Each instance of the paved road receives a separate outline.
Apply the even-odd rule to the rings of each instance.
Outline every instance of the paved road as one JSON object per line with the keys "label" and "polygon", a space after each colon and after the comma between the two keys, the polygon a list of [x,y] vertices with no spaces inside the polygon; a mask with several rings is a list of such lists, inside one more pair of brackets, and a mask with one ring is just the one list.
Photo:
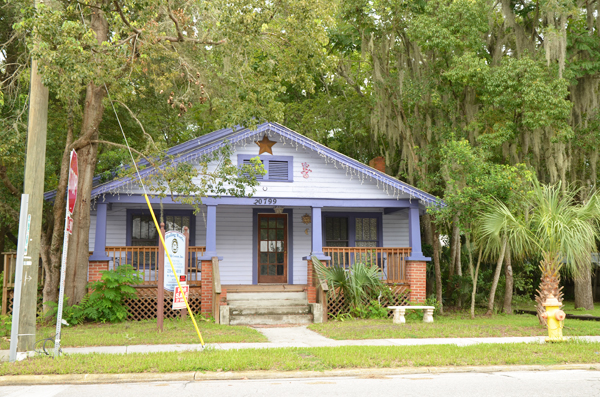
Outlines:
{"label": "paved road", "polygon": [[578,396],[593,397],[600,396],[600,371],[569,370],[563,371],[476,373],[406,375],[363,378],[357,377],[256,380],[138,383],[94,385],[0,386],[0,397],[96,397],[105,396],[118,397],[141,396],[145,397],[172,396],[178,397],[199,396],[205,397],[280,396],[399,396],[407,397],[446,396],[476,397],[517,396],[542,396],[563,397]]}

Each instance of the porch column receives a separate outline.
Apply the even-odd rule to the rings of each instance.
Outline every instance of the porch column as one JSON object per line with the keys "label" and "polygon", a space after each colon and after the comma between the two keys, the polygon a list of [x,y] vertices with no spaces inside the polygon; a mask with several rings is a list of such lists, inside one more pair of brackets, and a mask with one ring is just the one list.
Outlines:
{"label": "porch column", "polygon": [[[216,205],[207,205],[206,222],[206,236],[205,251],[204,255],[199,258],[201,260],[211,261],[213,257],[217,256],[216,241]],[[219,260],[222,260],[222,257],[219,257]]]}
{"label": "porch column", "polygon": [[431,260],[431,258],[425,257],[422,252],[419,211],[418,204],[409,207],[409,241],[411,249],[411,256],[406,258],[406,274],[410,287],[410,300],[413,302],[424,302],[426,298],[426,262]]}
{"label": "porch column", "polygon": [[96,205],[97,211],[96,218],[95,239],[94,250],[93,254],[89,258],[89,262],[104,261],[109,261],[110,259],[106,254],[106,235],[107,215],[107,211],[108,203],[97,203]]}
{"label": "porch column", "polygon": [[429,261],[432,259],[424,256],[422,252],[421,237],[420,225],[419,210],[418,204],[409,208],[409,244],[411,248],[411,252],[410,257],[406,258],[406,260],[419,261]]}
{"label": "porch column", "polygon": [[310,260],[312,256],[316,256],[320,260],[329,260],[330,258],[323,253],[322,223],[321,207],[312,206],[311,227],[311,254],[303,259]]}

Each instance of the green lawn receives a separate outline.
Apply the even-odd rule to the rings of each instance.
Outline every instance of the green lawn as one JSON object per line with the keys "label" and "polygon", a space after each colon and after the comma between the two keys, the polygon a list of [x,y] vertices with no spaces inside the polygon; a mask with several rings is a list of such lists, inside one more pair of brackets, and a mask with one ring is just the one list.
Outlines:
{"label": "green lawn", "polygon": [[[536,316],[530,315],[500,315],[488,316],[478,315],[475,319],[471,319],[468,313],[462,312],[442,316],[434,314],[434,324],[423,323],[421,319],[407,315],[407,324],[392,324],[392,320],[359,319],[342,321],[331,321],[321,324],[314,324],[309,326],[310,329],[332,339],[342,340],[349,339],[421,338],[483,337],[532,336],[538,336],[547,335],[547,330],[540,326]],[[600,322],[575,320],[566,320],[563,331],[564,336],[593,336],[600,335]]]}
{"label": "green lawn", "polygon": [[0,363],[0,375],[118,373],[214,371],[276,370],[281,371],[313,370],[319,371],[331,369],[415,367],[434,366],[499,365],[544,365],[578,363],[600,363],[600,343],[567,342],[553,344],[486,344],[462,347],[452,345],[400,346],[352,346],[320,348],[250,349],[238,350],[206,350],[202,352],[178,352],[118,355],[98,354],[61,356],[57,359],[46,357],[37,357],[14,363]]}
{"label": "green lawn", "polygon": [[[563,309],[566,313],[576,315],[588,315],[598,317],[600,317],[600,303],[596,303],[593,310],[586,310],[582,308],[574,309],[574,301],[564,301],[563,304],[564,305]],[[535,310],[536,304],[534,300],[530,302],[522,303],[515,305],[515,309],[528,310]]]}
{"label": "green lawn", "polygon": [[[134,321],[112,324],[98,324],[94,323],[62,328],[61,346],[69,347],[124,345],[153,344],[187,344],[200,343],[191,319],[182,320],[174,319],[165,319],[162,333],[157,331],[157,320]],[[252,328],[240,326],[227,326],[201,321],[197,323],[205,343],[268,342],[264,336]],[[36,338],[41,339],[51,337],[55,334],[55,326],[38,326]],[[9,342],[5,339],[0,339],[0,350],[9,348]]]}

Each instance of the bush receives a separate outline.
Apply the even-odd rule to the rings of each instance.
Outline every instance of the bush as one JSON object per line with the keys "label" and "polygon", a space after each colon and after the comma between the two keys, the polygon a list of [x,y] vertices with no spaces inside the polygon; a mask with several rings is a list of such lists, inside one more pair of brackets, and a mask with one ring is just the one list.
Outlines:
{"label": "bush", "polygon": [[0,336],[9,337],[11,333],[12,321],[12,316],[10,315],[0,315]]}
{"label": "bush", "polygon": [[102,275],[101,280],[90,284],[92,292],[86,302],[83,312],[86,318],[94,321],[107,322],[120,322],[125,320],[129,314],[128,309],[124,302],[127,299],[136,299],[137,297],[135,288],[131,287],[131,284],[139,284],[144,281],[131,265],[123,265],[114,270],[102,271]]}
{"label": "bush", "polygon": [[[125,304],[125,299],[137,299],[135,288],[129,286],[132,284],[141,284],[143,280],[131,265],[123,265],[114,270],[102,271],[102,276],[100,281],[89,284],[89,288],[92,288],[92,293],[85,296],[78,305],[68,306],[66,299],[63,308],[63,319],[70,325],[80,324],[86,320],[105,322],[120,322],[125,320],[129,314],[127,306]],[[57,311],[57,304],[53,302],[49,302],[50,309],[48,316],[56,317]]]}

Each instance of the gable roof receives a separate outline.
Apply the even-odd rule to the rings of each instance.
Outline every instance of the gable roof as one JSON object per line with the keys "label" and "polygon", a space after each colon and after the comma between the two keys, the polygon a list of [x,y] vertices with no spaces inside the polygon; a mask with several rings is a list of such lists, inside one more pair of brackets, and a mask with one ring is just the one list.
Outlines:
{"label": "gable roof", "polygon": [[[419,199],[426,205],[444,205],[442,200],[426,192],[388,175],[325,146],[294,131],[277,123],[268,122],[258,125],[256,129],[242,128],[235,129],[230,128],[218,130],[175,146],[167,150],[170,164],[194,161],[203,156],[207,155],[228,145],[234,145],[261,134],[271,132],[276,133],[304,147],[312,150],[329,161],[339,163],[342,167],[346,167],[352,172],[365,178],[373,179],[394,190],[407,194],[412,198]],[[105,194],[116,193],[120,188],[137,182],[137,177],[123,177],[94,187],[91,194],[92,198]],[[142,178],[153,171],[153,166],[140,171]],[[148,165],[148,161],[142,160],[138,165]]]}

